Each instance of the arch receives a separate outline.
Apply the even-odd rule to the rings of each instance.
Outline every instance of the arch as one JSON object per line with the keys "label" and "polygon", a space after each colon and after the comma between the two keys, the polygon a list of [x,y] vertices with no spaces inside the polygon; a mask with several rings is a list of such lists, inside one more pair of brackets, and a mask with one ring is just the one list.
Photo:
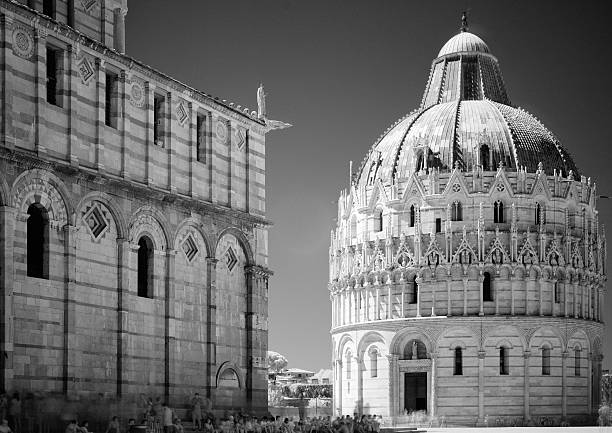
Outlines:
{"label": "arch", "polygon": [[423,332],[415,328],[406,328],[396,333],[389,346],[389,353],[401,356],[403,355],[404,348],[409,341],[414,340],[420,340],[424,344],[428,354],[433,352],[434,347],[430,338]]}
{"label": "arch", "polygon": [[232,372],[235,376],[238,382],[238,388],[242,389],[244,384],[242,376],[238,367],[234,364],[228,361],[226,361],[220,365],[217,371],[215,385],[216,388],[219,388],[220,382],[224,375],[228,370]]}
{"label": "arch", "polygon": [[154,249],[162,251],[167,249],[169,245],[172,245],[170,234],[167,221],[163,214],[156,209],[150,206],[142,206],[132,214],[128,228],[128,238],[131,243],[136,243],[142,235],[148,235],[151,239],[153,243]]}
{"label": "arch", "polygon": [[342,360],[344,355],[345,349],[355,349],[354,341],[353,340],[351,336],[347,334],[343,334],[338,343],[337,348],[336,359]]}
{"label": "arch", "polygon": [[202,226],[199,220],[192,217],[188,217],[180,222],[175,231],[173,236],[174,240],[174,249],[178,251],[181,247],[182,235],[184,231],[190,228],[197,232],[201,237],[204,243],[205,253],[206,257],[211,257],[214,255],[214,251],[212,248],[212,243],[206,233],[202,230]]}
{"label": "arch", "polygon": [[486,144],[481,144],[479,148],[479,161],[483,171],[489,171],[490,169],[490,155],[489,146]]}
{"label": "arch", "polygon": [[127,224],[124,216],[119,206],[117,206],[114,199],[108,194],[99,191],[95,191],[87,194],[78,202],[75,208],[77,218],[83,211],[88,204],[96,201],[99,202],[105,206],[111,214],[115,223],[118,238],[125,238],[128,233]]}
{"label": "arch", "polygon": [[494,346],[498,348],[501,344],[506,344],[513,349],[516,345],[509,340],[513,340],[519,344],[520,344],[520,349],[525,350],[529,347],[525,336],[525,332],[518,329],[516,326],[504,324],[496,327],[489,331],[484,342],[484,346]]}
{"label": "arch", "polygon": [[[541,347],[543,343],[549,344],[552,349],[556,346],[551,342],[549,334],[553,334],[554,337],[558,340],[561,351],[565,350],[565,343],[560,328],[549,325],[545,325],[537,328],[531,335],[528,342],[530,348],[534,348]],[[534,340],[538,338],[543,340],[540,344],[536,344]]]}
{"label": "arch", "polygon": [[491,274],[487,271],[486,270],[483,274],[483,301],[485,302],[489,302],[493,301],[493,290],[492,279]]}
{"label": "arch", "polygon": [[71,196],[61,179],[54,174],[45,170],[39,169],[32,169],[21,173],[15,180],[11,189],[11,205],[19,210],[22,214],[26,214],[29,207],[35,203],[39,203],[48,210],[50,224],[59,226],[60,227],[66,224],[74,224],[74,207],[72,204]]}
{"label": "arch", "polygon": [[582,329],[576,329],[569,335],[567,343],[568,347],[573,347],[576,343],[572,344],[573,340],[576,340],[584,342],[586,347],[584,347],[579,343],[582,349],[588,351],[592,350],[590,346],[591,342],[586,332]]}
{"label": "arch", "polygon": [[362,357],[362,356],[370,346],[375,345],[379,348],[379,352],[381,347],[386,347],[386,342],[383,336],[379,332],[373,331],[369,331],[364,335],[360,338],[357,348],[357,356]]}
{"label": "arch", "polygon": [[243,231],[235,227],[228,227],[219,232],[219,233],[214,244],[214,249],[210,250],[216,252],[219,244],[225,235],[230,234],[234,236],[237,240],[239,244],[242,248],[245,255],[247,261],[247,265],[254,265],[255,263],[253,252],[249,241]]}
{"label": "arch", "polygon": [[453,375],[463,375],[463,353],[465,349],[459,346],[456,346],[453,350],[454,352]]}
{"label": "arch", "polygon": [[454,221],[462,221],[463,219],[462,204],[459,200],[455,200],[451,205],[451,220]]}
{"label": "arch", "polygon": [[503,340],[498,341],[496,345],[494,346],[498,349],[502,347],[508,348],[509,349],[513,349],[514,347],[510,341],[506,339],[501,339]]}
{"label": "arch", "polygon": [[449,350],[453,351],[454,350],[458,347],[465,351],[467,347],[465,343],[461,340],[453,340],[450,344],[449,346]]}

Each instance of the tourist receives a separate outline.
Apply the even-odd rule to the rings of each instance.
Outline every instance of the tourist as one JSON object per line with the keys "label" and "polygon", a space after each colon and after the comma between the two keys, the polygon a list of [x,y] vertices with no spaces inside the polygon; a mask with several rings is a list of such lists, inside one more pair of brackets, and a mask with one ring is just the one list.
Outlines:
{"label": "tourist", "polygon": [[81,423],[80,427],[77,428],[77,432],[82,433],[89,433],[88,426],[89,428],[88,421],[86,420],[82,422]]}
{"label": "tourist", "polygon": [[79,430],[78,429],[77,421],[75,420],[71,420],[65,430],[65,433],[78,433]]}
{"label": "tourist", "polygon": [[8,403],[8,398],[7,394],[3,392],[0,396],[0,419],[2,420],[7,419],[9,402]]}
{"label": "tourist", "polygon": [[207,417],[205,422],[203,426],[203,429],[204,433],[214,433],[214,427],[211,418]]}
{"label": "tourist", "polygon": [[202,429],[202,406],[203,402],[201,398],[197,392],[196,392],[191,402],[192,408],[192,420],[193,428],[199,431]]}
{"label": "tourist", "polygon": [[2,419],[2,421],[0,425],[0,433],[12,433],[12,431],[10,427],[9,426],[8,420],[4,419]]}
{"label": "tourist", "polygon": [[177,433],[184,433],[184,428],[183,426],[180,418],[176,418],[174,422],[174,432]]}
{"label": "tourist", "polygon": [[120,433],[120,429],[119,420],[117,416],[113,416],[106,431],[106,433]]}
{"label": "tourist", "polygon": [[138,430],[136,425],[136,421],[134,418],[130,418],[128,421],[128,433],[136,433]]}
{"label": "tourist", "polygon": [[173,426],[173,412],[171,408],[164,402],[162,405],[161,413],[161,417],[164,433],[172,433],[174,429]]}
{"label": "tourist", "polygon": [[9,424],[12,430],[17,433],[21,433],[21,403],[19,393],[15,392],[11,398],[8,410],[9,419]]}

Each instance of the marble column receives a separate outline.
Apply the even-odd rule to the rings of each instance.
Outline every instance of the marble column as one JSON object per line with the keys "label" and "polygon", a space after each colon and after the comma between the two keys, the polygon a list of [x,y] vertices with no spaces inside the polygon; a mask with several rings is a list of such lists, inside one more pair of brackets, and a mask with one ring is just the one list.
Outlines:
{"label": "marble column", "polygon": [[452,277],[448,276],[446,281],[447,295],[447,316],[450,317],[452,316],[452,311],[451,290],[451,278]]}
{"label": "marble column", "polygon": [[529,425],[530,421],[530,384],[529,361],[531,354],[529,350],[525,350],[523,354],[524,360],[524,414],[523,416],[525,425]]}
{"label": "marble column", "polygon": [[437,387],[436,376],[437,354],[432,352],[431,357],[431,389],[430,412],[430,416],[436,416],[436,400],[437,394],[436,389]]}
{"label": "marble column", "polygon": [[421,317],[420,310],[420,302],[422,290],[422,279],[423,278],[419,277],[415,279],[415,283],[417,284],[418,290],[417,288],[416,299],[416,317]]}
{"label": "marble column", "polygon": [[117,8],[113,11],[114,13],[114,19],[115,23],[114,30],[114,46],[115,50],[122,54],[126,53],[125,52],[125,17],[127,13],[127,8]]}
{"label": "marble column", "polygon": [[478,364],[479,368],[478,377],[478,416],[477,425],[481,426],[484,425],[485,414],[484,407],[485,390],[484,369],[485,358],[486,352],[482,349],[478,351]]}
{"label": "marble column", "polygon": [[562,419],[565,420],[567,416],[567,377],[566,379],[567,374],[566,370],[567,366],[567,362],[568,354],[567,350],[562,352]]}
{"label": "marble column", "polygon": [[396,398],[397,392],[397,388],[399,384],[398,373],[398,367],[397,367],[399,356],[394,354],[387,355],[389,363],[389,370],[388,375],[389,379],[388,394],[388,412],[392,422],[393,422],[393,418],[397,415],[397,409],[398,403]]}
{"label": "marble column", "polygon": [[468,303],[467,296],[468,280],[469,279],[465,278],[463,280],[463,316],[467,316],[467,309]]}
{"label": "marble column", "polygon": [[480,275],[479,278],[479,316],[484,316],[484,306],[483,287],[483,283],[484,279],[482,275]]}

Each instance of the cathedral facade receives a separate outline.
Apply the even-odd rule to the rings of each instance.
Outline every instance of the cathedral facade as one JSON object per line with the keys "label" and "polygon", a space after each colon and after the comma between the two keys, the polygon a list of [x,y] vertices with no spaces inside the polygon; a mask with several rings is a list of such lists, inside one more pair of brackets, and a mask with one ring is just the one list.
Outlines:
{"label": "cathedral facade", "polygon": [[195,392],[210,399],[216,410],[244,408],[259,413],[267,411],[267,306],[269,277],[265,199],[265,133],[280,126],[266,118],[263,88],[258,93],[259,111],[251,111],[190,87],[124,54],[126,0],[0,0],[1,39],[0,202],[1,335],[0,387],[8,391],[32,392],[38,395],[97,396],[135,400],[140,395],[159,397],[177,406]]}
{"label": "cathedral facade", "polygon": [[605,288],[606,237],[598,223],[596,184],[580,172],[555,136],[528,112],[511,104],[498,63],[484,41],[464,28],[443,46],[432,65],[420,107],[394,123],[375,143],[339,198],[337,227],[331,232],[329,289],[331,300],[335,414],[378,413],[398,424],[406,421],[409,413],[421,410],[450,424],[478,425],[579,422],[598,410],[602,354],[602,311]]}

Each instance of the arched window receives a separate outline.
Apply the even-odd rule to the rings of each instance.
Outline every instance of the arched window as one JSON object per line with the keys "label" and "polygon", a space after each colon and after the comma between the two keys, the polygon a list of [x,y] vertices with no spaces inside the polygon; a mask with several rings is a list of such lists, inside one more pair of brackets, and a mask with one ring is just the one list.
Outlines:
{"label": "arched window", "polygon": [[541,353],[542,358],[541,363],[542,361],[542,375],[550,375],[550,348],[546,347],[543,347],[542,350],[542,355]]}
{"label": "arched window", "polygon": [[415,223],[416,213],[414,204],[410,206],[410,217],[409,215],[410,221],[410,227],[414,227],[415,225]]}
{"label": "arched window", "polygon": [[462,206],[461,202],[457,201],[454,201],[452,205],[451,212],[451,220],[454,221],[462,221]]}
{"label": "arched window", "polygon": [[578,347],[575,348],[574,365],[574,372],[575,376],[581,376],[581,349]]}
{"label": "arched window", "polygon": [[462,348],[460,347],[456,347],[454,353],[454,375],[462,375]]}
{"label": "arched window", "polygon": [[497,200],[494,204],[494,223],[503,223],[504,221],[504,208],[503,203],[499,200]]}
{"label": "arched window", "polygon": [[345,358],[346,366],[346,379],[348,380],[352,379],[351,378],[352,354],[349,350],[346,354]]}
{"label": "arched window", "polygon": [[536,203],[534,217],[535,225],[538,226],[541,224],[544,224],[545,220],[544,210],[543,206],[539,203]]}
{"label": "arched window", "polygon": [[484,144],[480,146],[480,164],[482,167],[484,171],[488,171],[490,168],[489,160],[490,158],[489,153],[489,149],[488,145]]}
{"label": "arched window", "polygon": [[378,209],[375,211],[374,218],[374,230],[375,232],[379,232],[383,231],[383,215],[382,210]]}
{"label": "arched window", "polygon": [[411,304],[415,304],[417,303],[418,293],[418,286],[417,277],[416,275],[412,277],[412,284],[413,288],[412,297],[410,301]]}
{"label": "arched window", "polygon": [[499,359],[500,371],[500,375],[509,375],[509,349],[503,346],[499,348]]}
{"label": "arched window", "polygon": [[153,298],[153,243],[148,237],[144,236],[139,239],[138,244],[138,296],[140,297]]}
{"label": "arched window", "polygon": [[554,301],[555,303],[559,303],[561,302],[561,298],[560,289],[558,281],[554,281],[553,285],[554,297]]}
{"label": "arched window", "polygon": [[377,370],[378,352],[376,348],[372,348],[369,352],[370,362],[370,377],[374,378],[377,377]]}
{"label": "arched window", "polygon": [[493,294],[491,280],[491,274],[488,272],[484,272],[483,275],[483,301],[485,302],[489,302],[493,301]]}
{"label": "arched window", "polygon": [[41,205],[36,203],[30,205],[27,212],[29,216],[27,220],[27,276],[31,277],[48,279],[49,259],[49,224],[47,210]]}

